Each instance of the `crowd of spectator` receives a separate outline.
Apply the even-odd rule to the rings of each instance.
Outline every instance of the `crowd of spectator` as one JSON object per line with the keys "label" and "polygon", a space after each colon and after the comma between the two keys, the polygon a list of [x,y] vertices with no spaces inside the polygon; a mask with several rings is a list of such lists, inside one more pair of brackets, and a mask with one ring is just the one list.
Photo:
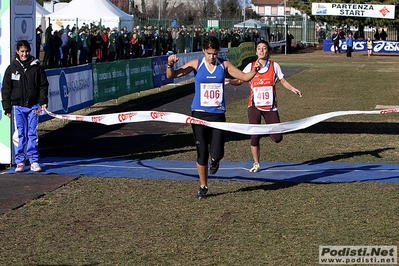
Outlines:
{"label": "crowd of spectator", "polygon": [[[319,44],[322,44],[324,39],[333,39],[333,35],[335,34],[339,37],[337,38],[342,40],[346,38],[349,34],[353,34],[353,39],[356,40],[361,39],[365,40],[368,37],[372,38],[370,39],[378,40],[382,40],[386,41],[388,37],[388,35],[384,28],[380,32],[379,29],[376,29],[372,32],[366,33],[367,37],[365,35],[364,37],[365,33],[364,31],[362,35],[361,34],[358,30],[351,31],[353,30],[348,29],[336,28],[332,30],[332,32],[331,36],[328,36],[328,30],[327,30],[323,28],[318,28],[317,26],[316,31],[316,36],[317,34]],[[398,42],[399,40],[399,34],[398,36]]]}
{"label": "crowd of spectator", "polygon": [[[110,62],[118,60],[148,57],[162,55],[166,55],[172,53],[186,53],[200,51],[202,42],[207,35],[215,35],[220,39],[222,47],[236,47],[245,42],[256,42],[264,38],[257,29],[248,29],[236,28],[228,29],[224,28],[218,29],[211,28],[207,29],[200,27],[171,26],[167,28],[154,26],[136,27],[131,30],[127,29],[126,26],[120,29],[116,28],[106,28],[92,23],[89,25],[84,25],[80,28],[68,25],[58,30],[53,30],[51,23],[43,33],[40,25],[36,30],[37,34],[38,47],[42,45],[44,53],[43,64],[47,66],[77,66],[75,65],[97,62]],[[275,35],[271,36],[272,40],[278,39],[278,31]]]}

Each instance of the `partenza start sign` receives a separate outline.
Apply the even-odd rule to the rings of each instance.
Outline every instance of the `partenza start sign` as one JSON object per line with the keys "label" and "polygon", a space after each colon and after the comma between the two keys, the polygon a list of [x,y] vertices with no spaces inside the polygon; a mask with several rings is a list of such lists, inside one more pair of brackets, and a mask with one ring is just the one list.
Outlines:
{"label": "partenza start sign", "polygon": [[343,3],[312,3],[312,15],[335,16],[343,16],[366,17],[382,18],[391,19],[395,19],[395,5],[383,5],[363,4],[347,3],[349,4]]}

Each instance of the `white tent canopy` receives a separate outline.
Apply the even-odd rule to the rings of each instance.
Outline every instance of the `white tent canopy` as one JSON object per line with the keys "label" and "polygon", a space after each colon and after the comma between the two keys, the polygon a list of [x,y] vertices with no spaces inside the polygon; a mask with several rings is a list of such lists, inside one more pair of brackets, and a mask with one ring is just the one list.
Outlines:
{"label": "white tent canopy", "polygon": [[117,27],[121,28],[125,25],[130,32],[133,28],[134,24],[134,17],[122,11],[108,0],[72,0],[68,5],[60,10],[45,16],[53,25],[53,30],[58,30],[62,26],[64,26],[76,24],[78,27],[82,27],[84,22],[86,24],[94,23],[97,25],[101,24],[103,26],[111,28]]}
{"label": "white tent canopy", "polygon": [[[42,19],[45,19],[45,15],[47,15],[51,13],[42,6],[36,2],[36,27],[37,27],[42,24]],[[42,25],[44,29],[45,29],[45,25]]]}
{"label": "white tent canopy", "polygon": [[47,15],[51,13],[42,6],[40,4],[36,3],[36,14],[39,15]]}
{"label": "white tent canopy", "polygon": [[250,19],[245,21],[234,25],[235,28],[255,28],[260,29],[269,28],[269,26],[257,20],[253,19]]}

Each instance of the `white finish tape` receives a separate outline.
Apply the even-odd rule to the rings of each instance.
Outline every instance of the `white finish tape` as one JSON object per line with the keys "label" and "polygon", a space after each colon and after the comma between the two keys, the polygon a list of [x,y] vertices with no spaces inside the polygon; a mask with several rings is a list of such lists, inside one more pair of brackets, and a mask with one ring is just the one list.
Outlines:
{"label": "white finish tape", "polygon": [[288,122],[284,122],[276,124],[246,124],[222,122],[210,122],[182,114],[171,112],[145,111],[137,111],[107,114],[91,116],[71,115],[60,115],[52,113],[45,109],[46,112],[51,116],[55,118],[76,121],[80,121],[110,125],[125,123],[129,123],[149,121],[157,121],[173,123],[192,124],[199,124],[214,128],[238,133],[248,135],[260,135],[284,133],[300,130],[311,126],[320,122],[334,117],[350,115],[359,115],[380,114],[395,113],[399,112],[399,108],[395,109],[391,109],[370,111],[339,111],[321,114],[298,120]]}

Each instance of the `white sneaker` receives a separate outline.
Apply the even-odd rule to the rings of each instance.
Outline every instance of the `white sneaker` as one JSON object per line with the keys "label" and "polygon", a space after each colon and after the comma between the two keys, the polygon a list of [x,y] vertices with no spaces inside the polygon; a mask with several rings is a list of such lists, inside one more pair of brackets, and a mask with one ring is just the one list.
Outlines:
{"label": "white sneaker", "polygon": [[21,164],[17,164],[15,171],[16,172],[23,172],[25,167],[25,163],[19,163]]}
{"label": "white sneaker", "polygon": [[41,172],[42,170],[42,169],[38,163],[36,162],[32,163],[31,162],[30,170],[36,172]]}
{"label": "white sneaker", "polygon": [[260,164],[258,163],[254,163],[253,166],[249,171],[250,172],[255,173],[260,171]]}

